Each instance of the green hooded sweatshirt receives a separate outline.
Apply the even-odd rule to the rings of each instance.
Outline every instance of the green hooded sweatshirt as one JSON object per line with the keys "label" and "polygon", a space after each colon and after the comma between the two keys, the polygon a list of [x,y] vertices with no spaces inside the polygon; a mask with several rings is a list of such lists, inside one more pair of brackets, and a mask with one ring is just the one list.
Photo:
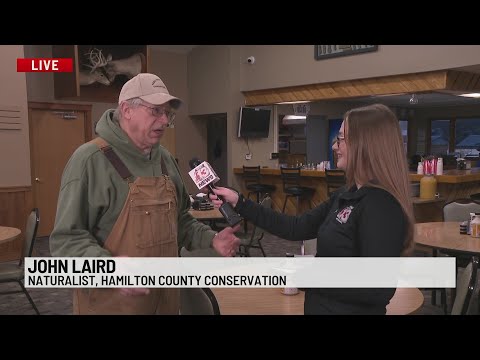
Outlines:
{"label": "green hooded sweatshirt", "polygon": [[[50,236],[50,248],[52,256],[92,257],[113,255],[102,247],[111,231],[124,205],[129,189],[127,182],[123,180],[96,144],[88,143],[82,145],[73,153],[64,170],[61,183],[54,228]],[[176,188],[178,203],[178,247],[184,246],[190,249],[206,248],[210,247],[215,233],[211,228],[196,220],[189,214],[190,200],[177,164],[173,156],[161,144],[152,148],[150,159],[139,151],[112,117],[115,110],[110,109],[103,114],[96,127],[97,134],[108,142],[133,175],[144,177],[158,176],[162,175],[161,158],[163,157],[168,173]]]}

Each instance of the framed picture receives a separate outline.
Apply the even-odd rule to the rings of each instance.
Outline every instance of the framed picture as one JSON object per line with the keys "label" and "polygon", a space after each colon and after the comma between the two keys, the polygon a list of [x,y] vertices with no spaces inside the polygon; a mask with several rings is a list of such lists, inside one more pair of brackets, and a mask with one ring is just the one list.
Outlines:
{"label": "framed picture", "polygon": [[320,60],[330,58],[357,54],[361,53],[377,51],[378,49],[378,45],[315,45],[315,59]]}

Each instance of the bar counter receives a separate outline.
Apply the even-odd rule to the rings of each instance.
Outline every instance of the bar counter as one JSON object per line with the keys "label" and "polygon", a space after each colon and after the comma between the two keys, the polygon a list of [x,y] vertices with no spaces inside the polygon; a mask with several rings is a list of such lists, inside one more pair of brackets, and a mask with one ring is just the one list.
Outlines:
{"label": "bar counter", "polygon": [[[445,170],[443,175],[435,176],[437,180],[437,190],[440,195],[440,199],[433,204],[429,202],[416,199],[414,202],[416,208],[434,205],[431,209],[425,209],[420,213],[427,214],[417,218],[417,222],[434,221],[442,221],[441,216],[441,208],[444,203],[460,198],[468,198],[471,194],[480,193],[480,168],[473,168],[469,170]],[[311,206],[313,207],[328,199],[326,188],[325,172],[316,170],[301,170],[301,185],[315,188],[316,190],[313,196]],[[276,185],[276,191],[271,194],[274,208],[281,211],[285,197],[279,168],[270,168],[261,168],[262,183]],[[239,183],[242,184],[242,191],[245,197],[248,193],[241,178],[243,172],[243,168],[234,168],[234,173],[238,176]],[[290,197],[286,207],[286,213],[291,214],[295,214],[296,210],[295,200]],[[419,182],[423,175],[411,173],[409,178],[413,182]],[[308,209],[309,205],[305,200],[300,206],[299,213]]]}
{"label": "bar counter", "polygon": [[[313,196],[311,207],[314,207],[328,199],[326,187],[325,172],[323,171],[311,170],[301,170],[301,185],[304,186],[315,188],[316,190]],[[285,195],[283,191],[283,185],[279,168],[261,168],[261,173],[262,177],[261,182],[265,184],[270,184],[276,186],[276,190],[271,194],[272,200],[272,206],[276,211],[281,211],[283,207],[283,203],[285,199]],[[296,203],[295,198],[289,198],[287,203],[285,212],[292,215],[296,214]],[[244,196],[247,196],[248,192],[245,187],[244,183],[241,178],[243,173],[243,168],[234,168],[234,173],[239,176],[238,180],[242,187],[241,189]],[[309,209],[308,201],[301,201],[300,205],[299,214]],[[254,195],[250,197],[254,200]]]}
{"label": "bar counter", "polygon": [[[456,199],[465,198],[469,198],[471,194],[480,193],[480,168],[474,168],[467,170],[444,170],[443,175],[436,175],[437,183],[437,191],[441,197],[445,199],[445,202],[449,202]],[[410,177],[412,182],[419,182],[423,175],[411,173]]]}
{"label": "bar counter", "polygon": [[[439,184],[455,184],[475,182],[480,182],[480,168],[473,168],[468,170],[455,170],[457,169],[449,170],[444,170],[443,175],[437,175],[435,176]],[[410,175],[411,181],[420,181],[423,175],[413,173]]]}

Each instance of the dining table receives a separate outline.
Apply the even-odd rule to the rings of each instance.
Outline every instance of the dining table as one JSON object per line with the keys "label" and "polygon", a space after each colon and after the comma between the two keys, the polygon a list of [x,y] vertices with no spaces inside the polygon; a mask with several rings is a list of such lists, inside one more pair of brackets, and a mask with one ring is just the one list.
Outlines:
{"label": "dining table", "polygon": [[[442,253],[457,257],[457,270],[462,257],[467,257],[480,256],[480,238],[465,234],[460,234],[460,222],[451,221],[453,222],[433,222],[419,223],[415,224],[414,239],[415,243],[432,249],[432,255],[437,256]],[[457,295],[456,288],[450,290],[450,303],[453,304]],[[435,288],[432,293],[432,304],[436,303]]]}
{"label": "dining table", "polygon": [[456,251],[468,255],[480,255],[480,238],[474,237],[470,235],[460,233],[460,222],[428,222],[426,223],[419,223],[415,224],[414,240],[416,244],[419,244],[437,250]]}
{"label": "dining table", "polygon": [[0,244],[9,242],[14,240],[21,234],[21,230],[17,228],[14,227],[0,226]]}
{"label": "dining table", "polygon": [[218,231],[224,228],[222,223],[226,223],[224,216],[221,213],[218,208],[216,208],[209,210],[198,210],[190,209],[189,212],[194,218],[208,225],[213,229]]}
{"label": "dining table", "polygon": [[223,216],[217,208],[213,208],[215,209],[207,210],[196,210],[192,209],[188,212],[196,219],[200,221],[212,221],[221,220],[225,218]]}
{"label": "dining table", "polygon": [[[287,295],[283,294],[280,288],[233,288],[213,288],[211,289],[215,295],[222,315],[304,315],[304,292],[300,291],[295,295]],[[424,300],[424,294],[417,288],[397,288],[396,292],[387,307],[386,315],[408,315],[413,314],[423,306]]]}

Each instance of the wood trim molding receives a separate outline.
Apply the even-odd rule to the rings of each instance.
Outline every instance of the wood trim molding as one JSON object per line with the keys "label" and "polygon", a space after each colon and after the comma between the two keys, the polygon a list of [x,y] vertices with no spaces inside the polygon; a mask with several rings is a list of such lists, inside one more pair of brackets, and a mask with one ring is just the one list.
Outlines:
{"label": "wood trim molding", "polygon": [[32,190],[32,187],[30,186],[15,186],[11,187],[0,187],[0,192],[6,192],[10,193],[17,192],[27,192]]}
{"label": "wood trim molding", "polygon": [[246,105],[269,105],[281,102],[302,101],[316,101],[323,100],[344,99],[374,95],[380,95],[450,90],[455,91],[473,91],[480,90],[480,74],[451,70],[441,70],[429,72],[406,74],[326,83],[305,85],[290,87],[247,91],[243,91]]}
{"label": "wood trim molding", "polygon": [[92,105],[90,104],[67,103],[59,103],[37,102],[28,102],[28,107],[32,109],[56,110],[65,110],[66,108],[84,111],[91,111],[92,109]]}

